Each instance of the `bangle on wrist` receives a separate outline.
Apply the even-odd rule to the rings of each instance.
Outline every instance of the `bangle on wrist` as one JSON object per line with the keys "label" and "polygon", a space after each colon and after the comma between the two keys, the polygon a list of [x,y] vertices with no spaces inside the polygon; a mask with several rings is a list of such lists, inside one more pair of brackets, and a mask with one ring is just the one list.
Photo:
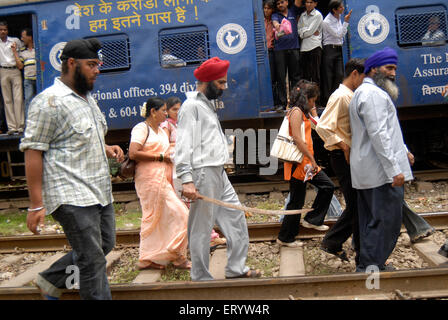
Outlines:
{"label": "bangle on wrist", "polygon": [[28,208],[27,211],[29,212],[33,212],[42,211],[40,210],[44,209],[43,205],[42,207],[32,208]]}
{"label": "bangle on wrist", "polygon": [[163,153],[160,153],[159,161],[162,162],[163,162],[164,158],[164,157]]}

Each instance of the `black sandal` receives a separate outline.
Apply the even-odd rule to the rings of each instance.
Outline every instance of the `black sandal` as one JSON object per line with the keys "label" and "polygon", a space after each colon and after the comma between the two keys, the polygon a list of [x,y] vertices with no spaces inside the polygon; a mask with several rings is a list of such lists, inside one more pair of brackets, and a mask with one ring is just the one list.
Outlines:
{"label": "black sandal", "polygon": [[226,275],[226,279],[246,278],[260,278],[261,276],[261,271],[258,269],[250,269],[247,273],[237,276],[231,277],[227,277]]}
{"label": "black sandal", "polygon": [[349,262],[349,260],[347,256],[345,251],[344,250],[338,251],[333,251],[323,246],[320,248],[324,251],[337,257],[343,261]]}

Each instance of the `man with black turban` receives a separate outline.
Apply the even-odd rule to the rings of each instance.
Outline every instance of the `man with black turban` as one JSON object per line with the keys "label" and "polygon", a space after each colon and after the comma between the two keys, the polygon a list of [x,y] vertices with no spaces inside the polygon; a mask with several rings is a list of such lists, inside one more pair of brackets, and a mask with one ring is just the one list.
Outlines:
{"label": "man with black turban", "polygon": [[38,275],[36,283],[45,299],[58,299],[64,288],[70,289],[78,282],[81,299],[112,299],[106,273],[106,255],[113,249],[115,242],[115,223],[111,183],[107,158],[115,158],[119,161],[123,161],[123,152],[119,146],[109,146],[104,143],[107,130],[106,121],[90,92],[99,73],[101,43],[95,39],[68,41],[61,55],[62,65],[62,75],[56,78],[53,85],[34,98],[29,108],[25,134],[20,145],[20,150],[25,152],[25,165],[30,201],[27,219],[27,225],[30,231],[37,235],[47,213],[61,224],[72,250]]}
{"label": "man with black turban", "polygon": [[395,247],[400,231],[402,220],[402,210],[404,198],[404,182],[413,179],[405,145],[393,100],[398,96],[398,88],[395,83],[396,70],[398,59],[397,53],[392,49],[387,47],[382,50],[376,52],[365,61],[365,71],[366,77],[361,85],[355,92],[349,106],[351,134],[352,138],[350,157],[350,167],[353,188],[357,189],[359,224],[360,250],[358,271],[371,270],[391,270],[393,266],[385,265],[387,259]]}

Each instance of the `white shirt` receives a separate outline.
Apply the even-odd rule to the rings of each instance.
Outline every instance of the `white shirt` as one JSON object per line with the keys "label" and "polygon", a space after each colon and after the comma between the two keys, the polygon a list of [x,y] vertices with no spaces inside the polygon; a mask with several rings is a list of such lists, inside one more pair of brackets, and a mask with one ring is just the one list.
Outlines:
{"label": "white shirt", "polygon": [[346,34],[348,29],[347,29],[349,24],[346,22],[342,23],[341,20],[336,18],[333,14],[329,13],[323,21],[322,25],[323,33],[323,45],[343,45],[343,39]]}
{"label": "white shirt", "polygon": [[16,42],[17,46],[16,48],[18,53],[22,45],[21,41],[17,38],[8,36],[6,42],[1,41],[0,39],[0,65],[6,67],[12,67],[16,66],[16,63],[14,55],[11,48],[12,43]]}
{"label": "white shirt", "polygon": [[[298,33],[301,39],[303,39],[300,49],[301,52],[305,52],[310,51],[318,47],[322,47],[322,24],[323,18],[321,13],[318,10],[314,9],[312,10],[309,15],[306,11],[300,16],[298,24]],[[316,31],[320,32],[318,36],[314,35]]]}
{"label": "white shirt", "polygon": [[355,92],[349,105],[350,123],[352,137],[350,157],[350,163],[352,186],[356,189],[371,189],[393,182],[393,177],[401,173],[405,176],[405,182],[413,179],[407,155],[407,149],[404,143],[396,109],[388,93],[377,86],[372,79],[366,77],[361,85]]}
{"label": "white shirt", "polygon": [[229,158],[227,146],[227,140],[221,126],[213,103],[208,99],[200,91],[186,92],[187,99],[181,106],[178,116],[177,138],[175,148],[176,152],[175,157],[176,170],[177,176],[181,179],[183,184],[194,181],[192,175],[193,170],[205,167],[217,167],[222,166],[228,162]]}

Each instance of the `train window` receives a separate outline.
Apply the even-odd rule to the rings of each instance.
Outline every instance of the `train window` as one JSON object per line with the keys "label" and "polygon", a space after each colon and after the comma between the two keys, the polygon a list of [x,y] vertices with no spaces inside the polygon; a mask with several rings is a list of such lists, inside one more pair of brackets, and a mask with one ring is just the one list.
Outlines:
{"label": "train window", "polygon": [[183,67],[189,65],[197,65],[210,58],[209,38],[207,26],[198,26],[196,27],[192,27],[172,29],[165,29],[160,31],[159,36],[159,53],[160,65],[164,68],[174,68]]}
{"label": "train window", "polygon": [[432,6],[427,6],[398,9],[395,14],[396,16],[397,30],[397,40],[399,46],[408,46],[427,45],[431,46],[436,45],[444,45],[448,39],[447,26],[447,12],[445,7],[440,5],[436,5]]}
{"label": "train window", "polygon": [[103,63],[100,69],[101,73],[105,73],[109,72],[118,71],[129,70],[131,65],[129,43],[129,39],[127,35],[123,34],[116,34],[118,35],[99,36],[95,37],[102,42],[102,48],[101,52],[103,60]]}

